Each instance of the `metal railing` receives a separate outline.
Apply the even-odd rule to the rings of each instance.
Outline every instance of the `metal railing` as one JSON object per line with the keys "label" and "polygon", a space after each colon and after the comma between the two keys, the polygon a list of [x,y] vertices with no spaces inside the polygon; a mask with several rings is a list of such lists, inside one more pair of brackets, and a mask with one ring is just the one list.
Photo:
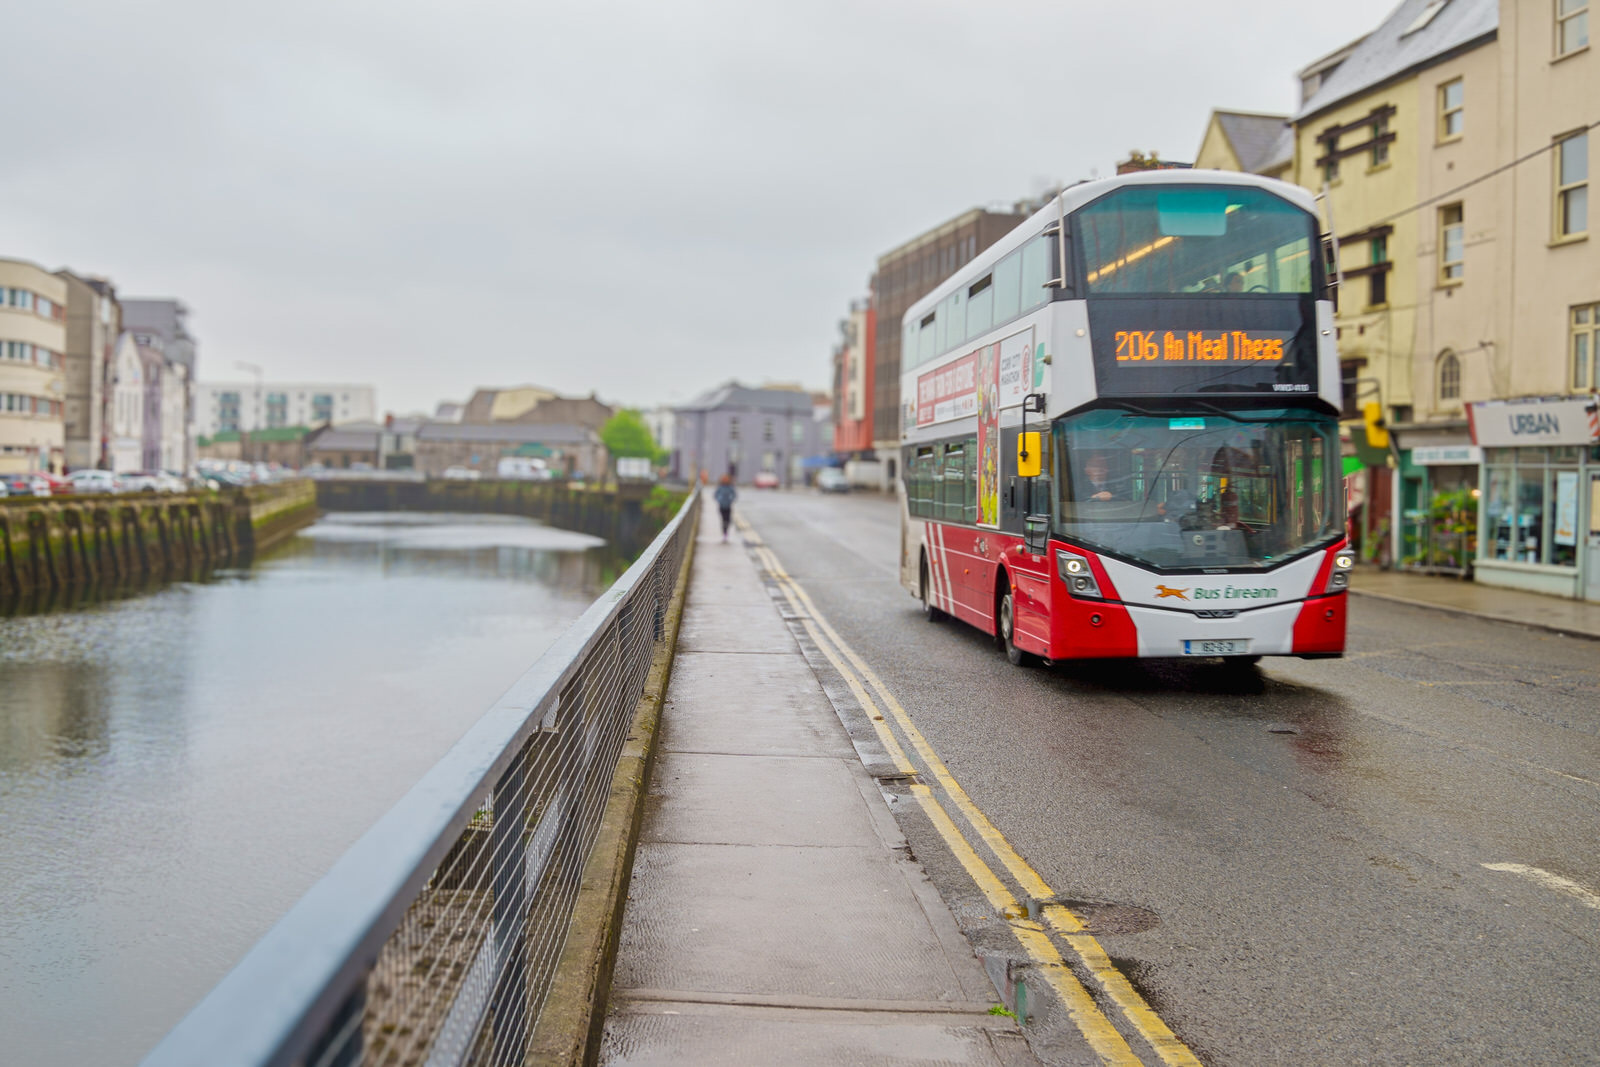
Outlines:
{"label": "metal railing", "polygon": [[614,774],[653,660],[683,561],[696,533],[700,495],[695,492],[640,558],[404,797],[372,827],[145,1059],[147,1067],[178,1065],[412,1065],[507,1064],[521,1062],[562,952],[583,869],[598,833]]}

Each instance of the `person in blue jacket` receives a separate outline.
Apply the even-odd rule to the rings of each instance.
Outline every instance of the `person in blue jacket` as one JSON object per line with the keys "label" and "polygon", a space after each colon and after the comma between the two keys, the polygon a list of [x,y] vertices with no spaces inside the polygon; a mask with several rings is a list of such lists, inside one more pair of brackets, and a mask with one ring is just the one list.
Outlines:
{"label": "person in blue jacket", "polygon": [[720,512],[722,531],[722,542],[728,542],[732,515],[732,509],[737,493],[730,475],[724,474],[720,479],[718,486],[714,493],[714,497]]}

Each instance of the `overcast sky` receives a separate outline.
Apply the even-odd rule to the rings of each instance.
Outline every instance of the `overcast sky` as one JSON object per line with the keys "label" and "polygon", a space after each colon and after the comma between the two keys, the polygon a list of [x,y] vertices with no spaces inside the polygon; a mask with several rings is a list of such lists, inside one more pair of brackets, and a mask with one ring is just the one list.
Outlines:
{"label": "overcast sky", "polygon": [[1376,26],[1397,0],[1307,4],[1280,0],[849,3],[692,0],[597,2],[338,0],[241,5],[205,0],[81,0],[18,5],[5,16],[0,255],[112,278],[123,296],[177,296],[190,306],[203,380],[248,378],[234,363],[259,363],[269,379],[373,382],[383,410],[426,410],[482,386],[530,383],[637,405],[679,402],[729,378],[829,383],[828,355],[848,300],[864,294],[877,254],[967,209],[1029,196],[1051,182],[1108,174],[1131,148],[1192,160],[1211,107],[1290,112],[1297,102],[1293,70]]}

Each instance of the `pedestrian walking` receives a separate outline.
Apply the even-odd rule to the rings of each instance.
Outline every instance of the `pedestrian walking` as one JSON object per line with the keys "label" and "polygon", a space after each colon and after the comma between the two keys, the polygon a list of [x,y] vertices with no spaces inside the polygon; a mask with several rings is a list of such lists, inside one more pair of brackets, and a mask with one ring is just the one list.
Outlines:
{"label": "pedestrian walking", "polygon": [[720,479],[714,497],[720,511],[722,531],[722,540],[725,544],[729,539],[729,533],[732,517],[732,510],[737,494],[730,475],[724,474]]}

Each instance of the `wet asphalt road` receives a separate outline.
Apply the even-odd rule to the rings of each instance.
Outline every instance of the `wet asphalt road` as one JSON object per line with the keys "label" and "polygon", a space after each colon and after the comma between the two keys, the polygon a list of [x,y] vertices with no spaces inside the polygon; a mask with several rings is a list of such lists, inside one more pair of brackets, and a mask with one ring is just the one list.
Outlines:
{"label": "wet asphalt road", "polygon": [[[1485,867],[1515,863],[1600,893],[1600,644],[1353,597],[1348,657],[1335,661],[1265,660],[1256,672],[1172,662],[1043,670],[1011,667],[983,634],[958,623],[928,624],[897,579],[898,517],[892,498],[743,492],[738,507],[843,637],[889,685],[969,794],[1031,865],[1083,914],[1103,916],[1099,940],[1180,1039],[1208,1064],[1561,1064],[1600,1063],[1600,900],[1530,872]],[[982,903],[965,872],[926,834],[905,826],[919,857],[973,939]],[[1046,1061],[1082,1061],[1069,1027],[1035,1043]]]}

